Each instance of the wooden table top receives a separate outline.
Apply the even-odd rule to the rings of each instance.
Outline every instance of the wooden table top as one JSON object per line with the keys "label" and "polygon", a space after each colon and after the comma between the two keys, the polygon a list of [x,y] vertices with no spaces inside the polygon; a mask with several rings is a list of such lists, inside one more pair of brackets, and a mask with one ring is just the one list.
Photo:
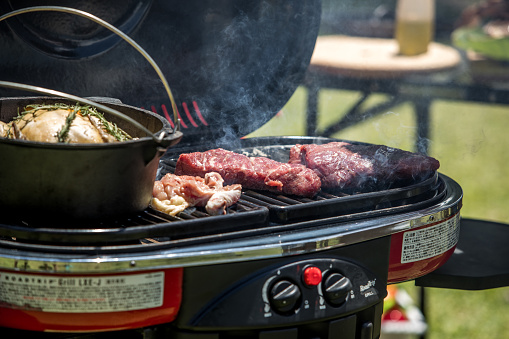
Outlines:
{"label": "wooden table top", "polygon": [[355,37],[340,35],[318,37],[309,68],[310,72],[322,72],[344,76],[366,78],[397,78],[409,75],[443,71],[454,69],[461,64],[461,57],[458,51],[452,47],[435,42],[431,42],[426,53],[415,56],[404,56],[399,54],[397,42],[393,39]]}

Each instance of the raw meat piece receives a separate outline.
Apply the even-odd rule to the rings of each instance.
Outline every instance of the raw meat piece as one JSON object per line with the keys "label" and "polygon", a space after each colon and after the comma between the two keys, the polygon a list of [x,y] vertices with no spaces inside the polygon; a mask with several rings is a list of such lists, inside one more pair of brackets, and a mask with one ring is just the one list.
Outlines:
{"label": "raw meat piece", "polygon": [[315,171],[321,179],[323,188],[362,191],[385,189],[409,184],[429,178],[440,166],[439,161],[431,157],[381,145],[372,145],[352,144],[344,142],[332,142],[321,145],[314,144],[302,145],[296,145],[291,149],[289,163],[296,164],[302,164]]}
{"label": "raw meat piece", "polygon": [[217,173],[212,172],[206,174],[205,178],[190,176],[180,176],[169,173],[164,176],[160,181],[156,181],[154,185],[153,192],[152,207],[171,215],[175,215],[189,207],[194,206],[204,206],[208,214],[213,215],[224,214],[227,207],[231,206],[237,202],[241,195],[241,185],[237,185],[223,186],[223,178]]}
{"label": "raw meat piece", "polygon": [[245,188],[260,190],[264,190],[308,197],[312,197],[320,191],[321,183],[320,178],[311,170],[302,165],[283,163],[264,157],[250,157],[230,151],[218,148],[204,152],[198,152],[181,154],[177,162],[175,174],[182,175],[205,176],[206,173],[213,171],[219,173],[223,178],[226,184],[240,184]]}

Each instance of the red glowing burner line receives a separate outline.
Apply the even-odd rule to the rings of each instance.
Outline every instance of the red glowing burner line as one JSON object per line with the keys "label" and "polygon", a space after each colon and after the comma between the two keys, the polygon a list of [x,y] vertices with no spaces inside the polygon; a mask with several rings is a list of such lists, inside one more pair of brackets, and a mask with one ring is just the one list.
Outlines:
{"label": "red glowing burner line", "polygon": [[[180,119],[180,124],[183,128],[187,128],[187,125],[186,125],[181,117],[179,112],[177,108],[177,114],[179,121]],[[165,115],[171,123],[171,118],[170,120],[169,115],[165,105],[163,103],[161,106]],[[173,125],[172,126],[173,128]]]}
{"label": "red glowing burner line", "polygon": [[169,121],[172,128],[174,128],[174,124],[171,118],[170,117],[165,105],[163,104],[161,105],[164,115],[168,121]]}
{"label": "red glowing burner line", "polygon": [[185,102],[182,102],[182,105],[187,117],[188,117],[189,120],[194,127],[198,127],[198,126],[195,122],[191,115],[187,105]]}
{"label": "red glowing burner line", "polygon": [[193,101],[193,105],[197,115],[201,122],[206,126],[208,126],[208,124],[204,118],[203,117],[199,109],[198,105],[196,101]]}

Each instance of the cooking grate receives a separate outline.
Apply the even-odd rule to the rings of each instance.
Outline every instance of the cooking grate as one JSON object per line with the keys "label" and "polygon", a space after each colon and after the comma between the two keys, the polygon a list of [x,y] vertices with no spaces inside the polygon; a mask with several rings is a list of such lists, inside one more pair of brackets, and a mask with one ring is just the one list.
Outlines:
{"label": "cooking grate", "polygon": [[[395,213],[405,209],[409,211],[422,208],[425,203],[427,207],[443,198],[445,192],[439,180],[438,173],[434,173],[431,177],[408,186],[398,187],[372,192],[333,191],[329,192],[323,191],[314,197],[310,198],[277,194],[271,192],[247,190],[243,192],[241,199],[244,203],[249,202],[257,206],[268,208],[270,221],[276,223],[287,223],[305,221],[336,216],[351,216],[370,211],[378,211],[378,215]],[[235,151],[248,156],[264,156],[282,162],[287,162],[289,153],[292,145],[270,145],[268,146],[245,147]],[[158,179],[167,173],[174,173],[178,157],[162,157],[160,164],[160,169],[158,173]]]}

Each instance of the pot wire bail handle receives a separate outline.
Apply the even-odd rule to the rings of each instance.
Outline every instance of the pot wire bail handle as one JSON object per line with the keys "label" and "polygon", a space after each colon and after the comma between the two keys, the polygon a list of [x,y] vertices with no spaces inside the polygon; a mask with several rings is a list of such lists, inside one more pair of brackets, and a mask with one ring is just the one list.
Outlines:
{"label": "pot wire bail handle", "polygon": [[[138,44],[131,38],[119,29],[100,18],[93,15],[87,12],[73,8],[57,6],[34,6],[16,10],[15,10],[0,16],[0,22],[11,17],[21,14],[33,12],[48,11],[54,11],[75,14],[89,19],[108,29],[119,36],[139,52],[150,64],[156,72],[162,82],[171,103],[175,128],[172,130],[172,134],[180,130],[180,120],[178,117],[176,104],[172,92],[164,75],[157,64],[149,54]],[[5,87],[13,86],[10,88],[19,88],[19,85],[27,87],[22,89],[38,92],[43,89],[47,95],[50,92],[58,93],[64,97],[75,99],[76,98],[83,102],[102,109],[107,106],[99,105],[95,103],[91,104],[84,99],[60,92],[46,89],[39,87],[1,81],[0,81]],[[105,111],[135,123],[136,126],[139,127],[147,133],[148,130],[135,121],[118,112],[112,113],[108,107]],[[162,132],[160,139],[164,137],[165,132]],[[148,134],[154,136],[150,131]]]}

